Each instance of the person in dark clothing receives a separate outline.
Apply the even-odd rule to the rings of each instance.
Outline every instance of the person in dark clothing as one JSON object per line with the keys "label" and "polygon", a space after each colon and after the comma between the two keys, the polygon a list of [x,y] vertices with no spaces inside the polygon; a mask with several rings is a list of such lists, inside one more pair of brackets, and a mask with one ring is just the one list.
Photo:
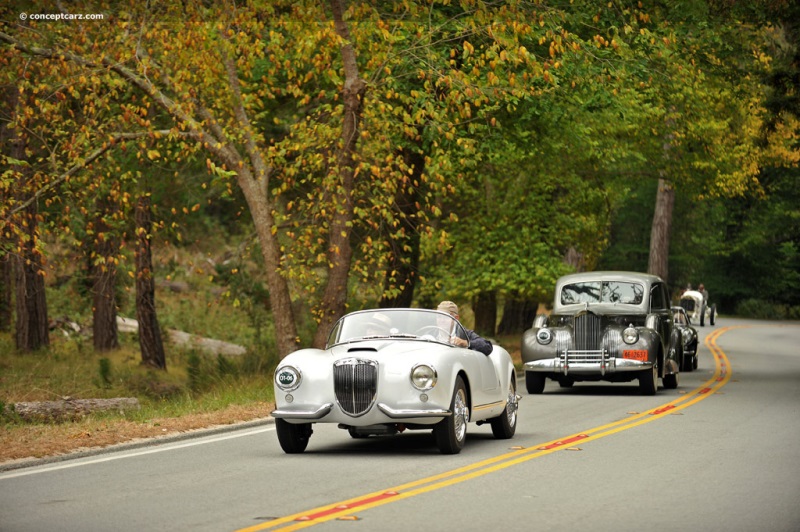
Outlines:
{"label": "person in dark clothing", "polygon": [[[473,331],[465,328],[469,341],[454,336],[450,338],[451,343],[460,347],[465,347],[469,346],[470,349],[478,351],[486,355],[491,355],[493,348],[491,343]],[[451,301],[442,301],[438,306],[436,310],[448,313],[457,320],[459,319],[459,310],[457,305]]]}

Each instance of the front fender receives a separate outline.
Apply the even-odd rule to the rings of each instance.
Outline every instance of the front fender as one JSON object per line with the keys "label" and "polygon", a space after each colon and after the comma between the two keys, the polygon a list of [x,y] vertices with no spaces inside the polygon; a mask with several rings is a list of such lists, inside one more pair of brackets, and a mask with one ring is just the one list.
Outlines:
{"label": "front fender", "polygon": [[624,349],[639,349],[648,351],[648,361],[652,363],[659,363],[659,353],[661,350],[661,338],[658,332],[653,329],[646,327],[638,327],[636,328],[639,335],[639,340]]}

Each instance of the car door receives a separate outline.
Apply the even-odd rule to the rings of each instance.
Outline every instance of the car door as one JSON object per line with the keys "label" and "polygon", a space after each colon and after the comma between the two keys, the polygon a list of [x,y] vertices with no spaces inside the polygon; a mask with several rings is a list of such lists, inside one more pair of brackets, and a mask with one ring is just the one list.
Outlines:
{"label": "car door", "polygon": [[[500,391],[500,381],[493,358],[475,350],[467,349],[466,350],[471,362],[470,366],[476,369],[480,376],[480,389],[481,399],[476,398],[476,403],[493,402]],[[462,325],[458,322],[455,333],[459,338],[468,339],[468,336]],[[475,379],[473,374],[470,378]],[[474,390],[475,394],[479,390]]]}

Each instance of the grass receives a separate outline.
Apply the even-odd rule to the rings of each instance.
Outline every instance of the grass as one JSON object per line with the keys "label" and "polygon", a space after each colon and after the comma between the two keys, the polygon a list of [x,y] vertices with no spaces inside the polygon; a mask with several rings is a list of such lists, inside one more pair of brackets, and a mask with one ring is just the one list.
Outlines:
{"label": "grass", "polygon": [[[169,348],[167,358],[168,372],[153,370],[140,365],[137,351],[131,339],[113,353],[99,354],[75,339],[54,338],[49,349],[27,354],[16,354],[7,334],[0,337],[0,406],[5,407],[0,419],[0,462],[59,454],[90,446],[101,446],[206,427],[250,420],[267,416],[273,403],[271,371],[250,372],[246,370],[248,355],[221,363],[217,357]],[[136,397],[141,405],[138,410],[99,412],[70,419],[22,421],[10,407],[14,402],[49,401],[67,398],[109,398]],[[194,376],[189,370],[191,364],[195,365]]]}

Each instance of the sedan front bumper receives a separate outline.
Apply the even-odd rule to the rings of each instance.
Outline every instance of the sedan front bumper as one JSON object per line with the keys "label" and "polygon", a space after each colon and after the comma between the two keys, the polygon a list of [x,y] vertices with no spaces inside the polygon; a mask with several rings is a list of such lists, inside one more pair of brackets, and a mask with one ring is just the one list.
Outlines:
{"label": "sedan front bumper", "polygon": [[558,373],[566,375],[570,373],[581,374],[598,374],[602,375],[620,372],[633,372],[653,368],[653,362],[646,360],[639,360],[611,357],[607,351],[582,350],[569,350],[561,353],[556,357],[530,361],[524,364],[524,370],[535,372]]}

